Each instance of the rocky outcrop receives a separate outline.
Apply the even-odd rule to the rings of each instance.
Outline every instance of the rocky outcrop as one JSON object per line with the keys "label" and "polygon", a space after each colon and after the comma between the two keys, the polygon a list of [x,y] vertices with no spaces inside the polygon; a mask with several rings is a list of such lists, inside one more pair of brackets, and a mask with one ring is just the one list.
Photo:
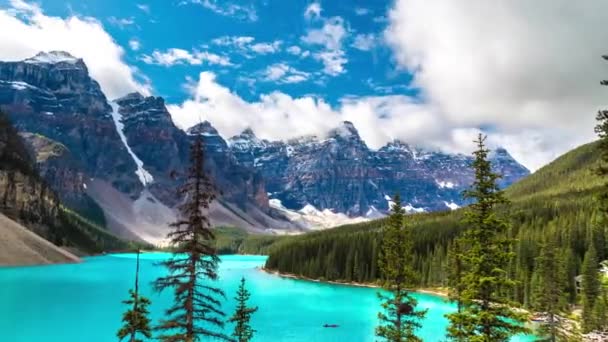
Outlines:
{"label": "rocky outcrop", "polygon": [[[464,204],[460,194],[472,183],[474,176],[470,167],[473,157],[426,150],[396,140],[377,150],[372,150],[367,147],[352,123],[345,122],[324,137],[309,136],[284,142],[274,142],[260,139],[249,129],[229,140],[230,147],[240,163],[260,171],[267,183],[267,191],[287,209],[299,210],[310,204],[318,210],[330,209],[335,212],[346,213],[351,216],[363,216],[374,217],[380,212],[388,212],[391,196],[400,193],[408,211],[415,212],[455,209]],[[503,149],[498,149],[490,156],[495,170],[503,175],[501,186],[505,187],[530,173]]]}
{"label": "rocky outcrop", "polygon": [[86,192],[87,184],[90,180],[85,173],[84,168],[70,152],[65,145],[38,134],[26,132],[22,132],[20,135],[28,147],[37,172],[54,191],[59,197],[62,204],[79,213],[85,217],[103,226],[105,223],[103,212],[93,199],[90,198]]}
{"label": "rocky outcrop", "polygon": [[264,211],[268,210],[268,199],[266,194],[264,181],[256,171],[242,166],[234,156],[225,141],[209,122],[203,122],[189,129],[187,133],[175,126],[162,98],[158,97],[145,97],[137,92],[116,100],[123,125],[123,132],[131,149],[143,163],[143,167],[153,178],[148,187],[155,196],[165,204],[174,205],[179,201],[175,193],[176,187],[183,182],[179,175],[183,175],[190,163],[189,149],[196,136],[200,135],[204,141],[206,169],[220,191],[220,197],[225,201],[232,203],[242,210],[246,210],[248,204],[253,203]]}
{"label": "rocky outcrop", "polygon": [[136,165],[119,138],[112,116],[112,109],[97,82],[90,78],[87,68],[83,61],[63,52],[38,53],[35,57],[18,62],[0,62],[0,108],[8,114],[16,127],[21,131],[37,133],[65,145],[83,166],[89,176],[104,179],[120,190],[134,197],[140,193],[143,187],[135,175]]}

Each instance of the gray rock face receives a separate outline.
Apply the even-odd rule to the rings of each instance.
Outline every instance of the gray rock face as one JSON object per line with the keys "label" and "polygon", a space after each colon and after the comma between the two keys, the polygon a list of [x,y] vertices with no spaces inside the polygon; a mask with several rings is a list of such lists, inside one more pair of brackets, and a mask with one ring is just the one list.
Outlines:
{"label": "gray rock face", "polygon": [[[341,126],[331,131],[326,138],[305,137],[284,142],[272,142],[258,139],[250,129],[228,140],[231,149],[242,164],[260,171],[266,180],[267,188],[272,198],[280,199],[287,208],[299,209],[310,203],[318,209],[329,209],[355,216],[371,216],[379,211],[385,212],[390,208],[387,196],[391,197],[399,191],[405,204],[409,205],[410,211],[424,211],[446,210],[462,205],[461,192],[471,184],[474,176],[470,169],[472,157],[424,150],[396,140],[376,151],[369,149],[362,140],[352,123],[344,122]],[[503,149],[497,149],[491,156],[495,170],[504,175],[500,186],[506,186],[529,174],[528,170],[517,162]]]}
{"label": "gray rock face", "polygon": [[119,138],[111,114],[112,110],[100,88],[98,83],[89,77],[87,68],[81,59],[77,59],[64,52],[41,53],[34,57],[20,62],[0,62],[0,109],[8,113],[13,123],[19,130],[41,134],[66,146],[81,163],[89,176],[102,178],[129,195],[136,197],[142,189],[142,185],[134,174],[136,166]]}
{"label": "gray rock face", "polygon": [[189,165],[189,149],[195,136],[200,134],[204,142],[206,168],[217,186],[221,191],[221,198],[236,205],[242,209],[246,208],[247,203],[255,203],[259,208],[268,209],[268,203],[264,182],[258,173],[240,165],[229,149],[227,144],[214,127],[208,122],[201,123],[189,129],[187,133],[175,126],[162,98],[158,97],[145,97],[140,94],[134,93],[114,101],[119,105],[119,112],[122,117],[123,131],[131,149],[142,161],[146,170],[155,178],[149,186],[150,191],[165,204],[174,205],[180,200],[176,197],[176,188],[182,181],[179,175],[183,175]]}

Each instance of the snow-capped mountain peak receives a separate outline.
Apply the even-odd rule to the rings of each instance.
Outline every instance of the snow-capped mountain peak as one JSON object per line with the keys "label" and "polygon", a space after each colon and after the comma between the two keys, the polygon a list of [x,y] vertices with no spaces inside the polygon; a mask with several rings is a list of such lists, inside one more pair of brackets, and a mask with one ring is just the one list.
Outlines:
{"label": "snow-capped mountain peak", "polygon": [[73,56],[69,53],[64,51],[51,51],[47,52],[40,52],[34,56],[23,61],[29,63],[44,63],[48,64],[65,63],[75,64],[82,60],[77,58]]}

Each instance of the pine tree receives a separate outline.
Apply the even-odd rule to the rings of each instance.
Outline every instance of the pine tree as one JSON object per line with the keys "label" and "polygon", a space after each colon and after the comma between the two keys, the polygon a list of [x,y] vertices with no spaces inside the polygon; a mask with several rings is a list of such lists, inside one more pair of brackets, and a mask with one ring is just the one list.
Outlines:
{"label": "pine tree", "polygon": [[564,289],[566,285],[562,282],[565,278],[563,275],[564,270],[560,264],[561,261],[557,254],[556,248],[552,241],[548,241],[541,248],[540,254],[536,259],[536,271],[535,273],[538,278],[534,290],[534,308],[539,311],[543,312],[548,319],[540,325],[539,331],[540,335],[544,337],[544,341],[556,342],[557,341],[568,341],[569,335],[562,324],[566,322],[558,315],[562,310],[566,308],[566,299],[564,296]]}
{"label": "pine tree", "polygon": [[188,171],[186,183],[178,191],[180,198],[185,198],[184,203],[179,207],[180,219],[170,225],[174,229],[167,235],[175,254],[172,258],[161,263],[167,268],[168,274],[155,280],[155,287],[158,292],[167,289],[174,289],[174,305],[166,311],[166,317],[156,329],[166,332],[160,339],[167,342],[189,342],[198,341],[201,336],[230,340],[221,330],[225,324],[222,319],[225,315],[221,308],[221,301],[225,296],[224,292],[212,284],[219,279],[217,271],[220,261],[214,246],[215,236],[211,228],[207,213],[210,204],[215,198],[215,188],[205,173],[202,140],[198,135],[191,147],[190,154],[191,166]]}
{"label": "pine tree", "polygon": [[497,216],[496,207],[507,203],[503,193],[499,188],[497,182],[500,176],[492,172],[491,164],[488,160],[489,151],[485,146],[486,137],[480,135],[476,142],[478,149],[474,153],[473,167],[475,171],[475,180],[470,190],[465,191],[464,197],[474,201],[465,212],[463,222],[467,227],[461,239],[462,247],[457,257],[462,261],[463,269],[460,282],[462,289],[456,296],[456,301],[461,307],[461,311],[448,315],[450,322],[448,334],[452,339],[459,340],[486,342],[506,341],[513,335],[529,332],[524,326],[526,315],[512,308],[513,303],[505,296],[516,283],[508,278],[507,268],[513,257],[512,240],[507,236],[508,224]]}
{"label": "pine tree", "polygon": [[582,317],[582,329],[584,333],[590,332],[597,328],[596,321],[594,317],[594,307],[600,293],[599,262],[598,264],[596,246],[591,240],[582,265],[582,302],[583,306]]}
{"label": "pine tree", "polygon": [[124,326],[117,332],[117,336],[121,342],[125,337],[129,336],[129,342],[141,342],[144,340],[138,339],[138,335],[142,335],[149,339],[152,337],[150,323],[148,307],[151,303],[149,299],[140,295],[139,292],[139,268],[140,250],[137,251],[136,265],[135,282],[134,289],[129,290],[130,299],[123,301],[124,304],[132,306],[129,310],[123,314],[123,318]]}
{"label": "pine tree", "polygon": [[401,205],[400,197],[397,193],[394,198],[390,216],[384,230],[379,261],[379,268],[383,278],[383,287],[389,294],[380,293],[378,294],[382,302],[382,311],[378,315],[381,324],[376,328],[376,335],[384,340],[392,342],[417,342],[422,340],[415,335],[415,330],[421,327],[420,320],[425,316],[426,310],[416,310],[417,301],[407,289],[415,286],[416,276],[412,266],[413,262],[413,240],[410,228],[404,225],[404,218],[405,212]]}
{"label": "pine tree", "polygon": [[245,279],[243,276],[235,298],[237,305],[235,313],[228,321],[232,323],[236,323],[232,336],[236,339],[237,342],[247,342],[251,340],[256,331],[251,327],[250,322],[252,314],[258,310],[258,307],[248,307],[247,303],[250,297],[250,293],[245,286]]}

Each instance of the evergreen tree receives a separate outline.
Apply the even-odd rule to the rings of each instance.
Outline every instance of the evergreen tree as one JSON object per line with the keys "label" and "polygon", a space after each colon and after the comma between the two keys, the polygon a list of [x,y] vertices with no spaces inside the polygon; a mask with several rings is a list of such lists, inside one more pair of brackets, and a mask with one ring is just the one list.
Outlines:
{"label": "evergreen tree", "polygon": [[250,297],[250,293],[245,286],[245,279],[243,276],[235,298],[237,305],[235,313],[228,321],[232,323],[236,323],[232,336],[236,339],[237,342],[247,342],[251,340],[256,330],[253,329],[250,324],[251,316],[259,309],[256,307],[248,307],[247,303]]}
{"label": "evergreen tree", "polygon": [[142,335],[148,339],[152,337],[150,323],[148,307],[151,303],[149,299],[140,295],[139,292],[139,262],[140,250],[137,251],[136,265],[135,282],[134,289],[129,290],[130,299],[123,301],[124,304],[132,306],[129,310],[123,314],[123,318],[124,326],[116,333],[121,342],[125,337],[129,336],[129,342],[141,342],[144,340],[138,339],[138,335]]}
{"label": "evergreen tree", "polygon": [[548,319],[540,325],[539,332],[545,341],[555,342],[558,341],[568,341],[569,336],[562,324],[566,322],[558,315],[562,310],[566,308],[566,298],[564,298],[564,291],[565,285],[563,282],[564,278],[563,274],[564,270],[560,265],[561,261],[557,254],[556,248],[552,241],[548,241],[541,248],[540,254],[536,259],[536,270],[537,282],[535,282],[534,295],[534,308],[539,311],[543,312]]}
{"label": "evergreen tree", "polygon": [[463,246],[458,256],[464,266],[460,281],[462,288],[457,295],[456,301],[461,307],[461,311],[448,315],[450,322],[447,335],[456,340],[487,342],[507,341],[513,335],[529,332],[523,325],[527,319],[524,314],[512,308],[513,303],[506,295],[516,283],[508,278],[507,268],[513,257],[512,246],[512,239],[507,236],[508,224],[497,216],[495,207],[508,203],[497,183],[500,176],[492,172],[491,164],[488,159],[489,150],[485,146],[486,137],[480,135],[476,142],[478,149],[474,153],[473,167],[475,171],[475,180],[470,190],[465,191],[464,197],[474,201],[465,212],[463,222],[467,225],[461,240]]}
{"label": "evergreen tree", "polygon": [[379,297],[382,301],[382,311],[378,315],[381,324],[376,328],[376,335],[384,340],[392,342],[417,342],[422,340],[415,335],[415,330],[421,327],[420,321],[427,312],[416,309],[417,301],[407,289],[416,285],[416,275],[413,269],[413,239],[410,228],[404,225],[404,218],[405,212],[401,205],[400,197],[397,193],[394,198],[390,216],[384,230],[379,261],[379,268],[383,278],[383,287],[389,294],[379,293]]}
{"label": "evergreen tree", "polygon": [[582,265],[582,302],[583,306],[582,317],[582,329],[584,333],[586,333],[598,328],[594,316],[594,307],[600,293],[600,289],[599,266],[595,244],[591,241]]}
{"label": "evergreen tree", "polygon": [[170,226],[174,229],[167,235],[175,254],[172,258],[161,263],[167,268],[168,274],[155,280],[155,287],[158,292],[169,288],[174,290],[174,305],[166,311],[166,317],[156,329],[166,332],[160,339],[167,342],[189,342],[198,341],[202,336],[228,340],[229,339],[221,330],[225,324],[222,319],[225,315],[221,308],[221,299],[225,298],[224,292],[212,284],[219,279],[217,271],[220,260],[214,246],[215,236],[211,228],[207,213],[210,204],[215,198],[215,189],[205,172],[202,141],[201,137],[197,136],[191,147],[190,154],[191,165],[188,171],[186,183],[178,191],[179,197],[186,199],[179,208],[180,218]]}

